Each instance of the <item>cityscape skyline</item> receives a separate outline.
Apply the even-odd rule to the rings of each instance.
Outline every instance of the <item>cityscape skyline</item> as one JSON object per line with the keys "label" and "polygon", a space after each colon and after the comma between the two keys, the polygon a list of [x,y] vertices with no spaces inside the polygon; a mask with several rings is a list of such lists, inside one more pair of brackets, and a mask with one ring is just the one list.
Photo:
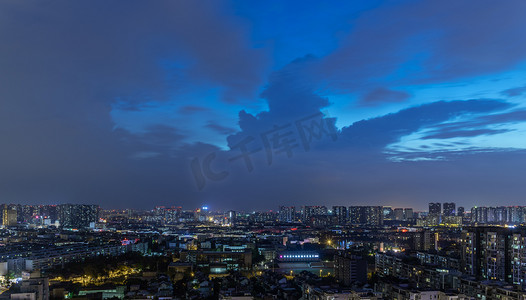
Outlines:
{"label": "cityscape skyline", "polygon": [[[395,209],[396,208],[405,209],[407,208],[412,209],[416,212],[427,212],[431,214],[435,213],[431,207],[431,205],[437,202],[428,203],[427,208],[423,209],[419,209],[419,208],[396,205],[369,205],[351,204],[347,205],[337,204],[332,205],[330,204],[321,205],[321,203],[315,204],[287,205],[280,205],[275,208],[264,208],[259,210],[249,209],[237,209],[234,207],[212,207],[208,205],[204,205],[189,207],[190,206],[184,207],[180,205],[157,205],[146,208],[125,207],[119,208],[105,206],[104,204],[90,203],[74,203],[70,202],[62,203],[41,203],[37,204],[23,203],[10,203],[6,202],[2,203],[0,201],[0,205],[29,206],[35,207],[69,205],[94,205],[106,210],[127,210],[127,209],[148,211],[157,208],[178,208],[186,210],[190,210],[203,209],[211,211],[227,211],[234,210],[242,212],[261,211],[259,212],[270,211],[279,211],[279,208],[286,207],[284,208],[291,207],[301,209],[307,207],[325,207],[327,210],[332,211],[338,207],[382,207]],[[473,209],[479,207],[522,207],[523,205],[516,204],[512,205],[475,206],[471,207],[457,206],[456,203],[451,202],[453,208],[447,213],[441,209],[438,214],[455,214],[459,211],[455,210],[459,208],[463,212],[469,213]],[[450,204],[448,201],[443,204]]]}

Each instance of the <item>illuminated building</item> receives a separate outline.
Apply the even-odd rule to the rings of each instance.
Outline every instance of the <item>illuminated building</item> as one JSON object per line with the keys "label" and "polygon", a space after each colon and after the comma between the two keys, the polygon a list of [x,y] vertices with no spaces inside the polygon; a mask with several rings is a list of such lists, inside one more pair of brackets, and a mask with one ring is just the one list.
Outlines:
{"label": "illuminated building", "polygon": [[279,210],[278,218],[280,222],[291,223],[289,222],[294,222],[295,218],[295,207],[293,206],[287,207],[289,206],[281,206],[280,205]]}
{"label": "illuminated building", "polygon": [[443,215],[446,216],[455,216],[456,214],[456,206],[454,202],[448,203],[447,202],[443,204]]}
{"label": "illuminated building", "polygon": [[337,224],[342,225],[346,224],[348,220],[348,218],[347,207],[343,206],[333,206],[333,214],[336,218],[337,222]]}
{"label": "illuminated building", "polygon": [[4,207],[2,211],[2,225],[7,226],[13,226],[17,224],[17,210],[13,207],[9,207],[8,205],[4,205]]}
{"label": "illuminated building", "polygon": [[349,209],[349,218],[351,224],[361,224],[365,225],[378,226],[383,225],[383,210],[381,206],[350,206]]}
{"label": "illuminated building", "polygon": [[314,251],[285,251],[278,254],[278,260],[284,262],[305,262],[318,261],[320,260],[320,256],[318,252]]}
{"label": "illuminated building", "polygon": [[59,217],[59,221],[62,227],[71,228],[82,228],[89,227],[98,221],[99,211],[99,207],[96,205],[70,204],[63,204],[58,206]]}
{"label": "illuminated building", "polygon": [[475,277],[480,280],[492,280],[506,282],[519,285],[526,288],[526,229],[522,228],[518,229],[499,227],[472,227],[463,231],[462,236],[462,255],[463,271],[467,274]]}
{"label": "illuminated building", "polygon": [[308,220],[312,217],[314,216],[327,215],[327,210],[326,206],[305,206],[303,212],[304,220]]}
{"label": "illuminated building", "polygon": [[441,203],[437,202],[435,203],[429,203],[429,214],[432,215],[440,215],[442,212],[441,207]]}

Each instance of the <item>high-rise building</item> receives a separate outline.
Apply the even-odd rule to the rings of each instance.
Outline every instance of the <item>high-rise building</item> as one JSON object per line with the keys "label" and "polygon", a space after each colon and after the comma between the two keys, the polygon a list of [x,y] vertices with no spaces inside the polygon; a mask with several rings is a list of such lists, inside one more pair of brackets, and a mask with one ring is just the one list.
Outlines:
{"label": "high-rise building", "polygon": [[59,222],[62,227],[71,228],[81,228],[88,227],[93,224],[97,223],[99,216],[99,206],[95,205],[73,204],[63,204],[58,206]]}
{"label": "high-rise building", "polygon": [[345,206],[333,206],[333,214],[336,218],[337,222],[339,225],[343,225],[347,223],[348,219],[347,207]]}
{"label": "high-rise building", "polygon": [[270,222],[275,223],[278,218],[278,213],[272,211],[268,211],[266,212],[255,212],[250,215],[250,218],[253,222],[260,223]]}
{"label": "high-rise building", "polygon": [[421,250],[425,251],[432,250],[438,250],[438,233],[434,231],[428,230],[422,230],[417,232],[413,233],[413,246],[414,250]]}
{"label": "high-rise building", "polygon": [[443,204],[443,215],[446,216],[455,216],[456,214],[456,207],[455,203],[452,202],[450,203],[447,202]]}
{"label": "high-rise building", "polygon": [[526,206],[519,206],[507,207],[501,206],[499,207],[473,207],[471,210],[471,217],[473,223],[484,224],[518,224],[526,222]]}
{"label": "high-rise building", "polygon": [[359,282],[363,283],[367,282],[367,261],[361,257],[348,254],[344,253],[340,253],[334,256],[334,263],[335,277],[342,285],[348,286],[354,283]]}
{"label": "high-rise building", "polygon": [[2,225],[7,226],[13,226],[17,224],[17,212],[16,207],[8,205],[3,205],[2,214]]}
{"label": "high-rise building", "polygon": [[390,220],[394,219],[393,210],[390,206],[383,206],[383,219],[386,220]]}
{"label": "high-rise building", "polygon": [[413,210],[412,208],[395,208],[393,212],[393,219],[397,221],[412,221],[414,218],[413,214],[414,216]]}
{"label": "high-rise building", "polygon": [[305,206],[303,212],[303,216],[304,220],[308,220],[312,217],[315,216],[326,215],[328,214],[326,206]]}
{"label": "high-rise building", "polygon": [[234,224],[236,223],[237,219],[237,215],[236,211],[230,210],[228,213],[228,217],[229,223],[233,225]]}
{"label": "high-rise building", "polygon": [[40,205],[38,208],[37,213],[40,217],[45,219],[49,219],[51,223],[53,223],[58,220],[58,206],[56,205]]}
{"label": "high-rise building", "polygon": [[[174,207],[156,206],[154,210],[152,211],[155,216],[155,220],[163,225],[168,224],[173,224],[178,223],[181,216],[182,207]],[[199,208],[194,213],[194,218],[198,221],[202,221],[206,220],[206,210]]]}
{"label": "high-rise building", "polygon": [[508,219],[507,215],[507,211],[508,213],[507,207],[496,207],[495,210],[495,214],[494,223],[501,224],[506,223]]}
{"label": "high-rise building", "polygon": [[[164,212],[164,218],[163,220],[165,224],[174,224],[179,222],[180,214],[181,216],[182,207],[172,207],[170,208],[166,208]],[[203,211],[201,215],[205,215],[205,211],[204,213]],[[206,215],[205,218],[206,220]]]}
{"label": "high-rise building", "polygon": [[429,203],[429,214],[432,215],[430,214],[436,215],[440,215],[442,211],[441,210],[441,203],[437,203],[439,202],[435,203]]}
{"label": "high-rise building", "polygon": [[366,225],[379,226],[383,225],[383,210],[381,206],[350,206],[349,209],[349,219],[351,224],[361,224]]}
{"label": "high-rise building", "polygon": [[507,217],[506,223],[517,224],[522,223],[525,219],[525,214],[526,210],[524,207],[518,206],[512,206],[510,207],[506,207]]}
{"label": "high-rise building", "polygon": [[393,213],[394,219],[395,220],[400,221],[405,220],[404,215],[404,209],[402,208],[395,208]]}
{"label": "high-rise building", "polygon": [[284,222],[288,223],[296,221],[295,220],[295,213],[296,215],[295,207],[293,206],[281,206],[280,205],[279,210],[278,218],[280,222]]}
{"label": "high-rise building", "polygon": [[461,206],[457,208],[457,216],[463,217],[465,212],[465,211],[464,207]]}
{"label": "high-rise building", "polygon": [[21,223],[29,223],[33,217],[37,212],[37,207],[30,205],[25,205],[19,204],[16,209],[17,211],[17,221]]}
{"label": "high-rise building", "polygon": [[526,287],[526,229],[513,229],[501,227],[474,227],[463,230],[462,235],[462,267],[465,274],[476,277],[479,280],[493,280],[506,282]]}
{"label": "high-rise building", "polygon": [[487,207],[480,207],[474,206],[476,207],[472,207],[471,212],[471,218],[473,223],[487,223]]}
{"label": "high-rise building", "polygon": [[414,215],[413,208],[404,208],[404,219],[408,221],[410,221],[414,219]]}

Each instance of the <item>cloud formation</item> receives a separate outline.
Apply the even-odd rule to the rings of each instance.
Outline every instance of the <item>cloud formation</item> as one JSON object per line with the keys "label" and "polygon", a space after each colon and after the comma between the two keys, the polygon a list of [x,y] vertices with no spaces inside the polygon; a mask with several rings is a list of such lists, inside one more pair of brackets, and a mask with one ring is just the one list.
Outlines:
{"label": "cloud formation", "polygon": [[526,86],[520,86],[522,87],[518,87],[507,89],[503,91],[502,90],[502,94],[509,97],[513,97],[522,95],[526,93]]}
{"label": "cloud formation", "polygon": [[[111,115],[112,107],[119,102],[129,110],[140,111],[150,101],[165,101],[176,92],[205,87],[222,89],[221,99],[232,101],[253,96],[262,82],[265,72],[265,52],[248,46],[246,33],[236,17],[226,17],[225,7],[215,1],[207,4],[161,1],[154,5],[133,1],[108,3],[104,1],[76,2],[3,1],[0,5],[0,38],[6,42],[0,49],[0,127],[3,131],[0,184],[4,201],[35,203],[78,202],[98,203],[112,207],[124,206],[132,203],[138,207],[147,207],[152,200],[172,204],[178,196],[178,185],[190,181],[185,157],[175,158],[174,149],[181,146],[181,134],[172,124],[153,126],[138,135],[116,129]],[[197,109],[186,107],[185,111]]]}
{"label": "cloud formation", "polygon": [[373,84],[388,82],[392,85],[441,82],[505,70],[518,64],[526,59],[526,40],[519,38],[526,23],[521,13],[526,7],[523,1],[508,1],[495,8],[493,1],[439,1],[409,2],[399,5],[391,3],[365,13],[355,22],[354,30],[342,42],[342,46],[324,59],[315,71],[330,86],[348,91]]}
{"label": "cloud formation", "polygon": [[402,102],[410,98],[410,94],[406,92],[402,91],[396,91],[384,88],[377,88],[372,90],[363,96],[360,100],[360,104],[364,106],[374,106],[379,105],[385,103],[391,103]]}
{"label": "cloud formation", "polygon": [[[0,47],[0,120],[2,147],[0,151],[0,196],[4,202],[31,203],[97,203],[105,207],[126,207],[150,208],[154,205],[181,205],[189,209],[205,204],[222,209],[272,209],[283,204],[387,204],[416,207],[428,201],[457,201],[464,205],[491,203],[498,197],[517,202],[526,191],[523,181],[524,148],[517,137],[523,133],[526,114],[518,100],[525,90],[517,84],[502,92],[504,99],[474,99],[462,97],[455,101],[420,101],[412,91],[425,84],[461,84],[470,78],[505,71],[526,60],[526,42],[520,38],[526,25],[524,1],[508,1],[495,6],[489,1],[386,3],[367,10],[335,13],[337,29],[315,33],[317,37],[331,36],[331,47],[316,48],[317,40],[305,41],[302,23],[285,32],[296,35],[286,50],[279,50],[284,36],[272,40],[272,33],[259,35],[251,27],[265,28],[274,19],[263,16],[260,24],[236,11],[236,3],[211,1],[204,3],[161,1],[154,5],[136,1],[45,2],[8,0],[0,3],[0,39],[7,42]],[[208,180],[202,192],[197,189],[191,163],[196,157],[201,164],[211,154],[216,155],[210,167],[214,172],[228,172],[223,180]],[[335,118],[319,114],[334,107],[335,96],[348,96],[344,108],[361,120],[337,129]],[[130,119],[140,130],[124,129],[115,116],[115,110],[126,111],[131,117],[149,113],[149,124],[138,124],[140,117]],[[309,126],[309,147],[304,146],[297,122],[313,116],[325,127]],[[253,170],[249,172],[243,159],[231,160],[241,153],[239,143],[250,137],[255,140],[250,146]],[[227,135],[228,151],[210,139],[188,142],[194,132],[206,132],[219,139]],[[296,145],[290,152],[273,150],[270,164],[268,145],[284,145],[284,137]],[[273,56],[300,58],[270,72]],[[287,14],[300,13],[293,4],[279,16],[288,21]],[[201,127],[186,132],[188,120],[201,121]],[[278,128],[287,129],[279,135],[264,135]],[[160,117],[172,113],[169,123]]]}

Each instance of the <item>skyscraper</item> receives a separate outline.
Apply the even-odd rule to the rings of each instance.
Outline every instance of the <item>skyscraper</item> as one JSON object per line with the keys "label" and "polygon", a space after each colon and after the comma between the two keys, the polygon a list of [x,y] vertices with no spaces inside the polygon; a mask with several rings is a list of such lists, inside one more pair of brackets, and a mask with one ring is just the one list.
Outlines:
{"label": "skyscraper", "polygon": [[61,226],[68,228],[80,228],[89,227],[92,223],[96,223],[98,221],[99,213],[99,207],[96,205],[69,204],[63,204],[58,206],[59,220]]}
{"label": "skyscraper", "polygon": [[455,203],[452,202],[450,203],[447,202],[443,204],[443,215],[446,216],[455,216],[456,214],[456,207]]}
{"label": "skyscraper", "polygon": [[278,218],[280,222],[290,223],[295,221],[295,207],[293,206],[281,206],[280,205],[279,210]]}
{"label": "skyscraper", "polygon": [[305,206],[304,209],[303,214],[304,220],[307,220],[314,216],[327,215],[327,210],[326,206]]}
{"label": "skyscraper", "polygon": [[410,221],[414,219],[413,214],[413,209],[411,208],[395,208],[393,212],[393,219],[397,221]]}
{"label": "skyscraper", "polygon": [[392,220],[394,216],[393,215],[393,211],[392,207],[388,206],[383,206],[383,216],[384,220]]}
{"label": "skyscraper", "polygon": [[438,203],[429,203],[429,214],[432,215],[440,215],[441,213],[441,203],[437,202]]}
{"label": "skyscraper", "polygon": [[345,206],[333,206],[333,214],[336,218],[339,225],[343,225],[347,223],[348,219],[347,207]]}
{"label": "skyscraper", "polygon": [[383,210],[381,206],[350,206],[349,209],[349,219],[351,224],[360,224],[376,226],[383,225]]}
{"label": "skyscraper", "polygon": [[465,211],[464,207],[460,206],[459,208],[458,206],[457,212],[457,216],[463,217],[465,212]]}
{"label": "skyscraper", "polygon": [[237,219],[237,215],[236,211],[231,210],[229,211],[228,212],[228,217],[229,223],[233,225],[234,224],[236,223]]}
{"label": "skyscraper", "polygon": [[17,224],[17,211],[15,207],[12,207],[8,205],[4,205],[2,211],[2,225],[7,226],[13,226]]}

